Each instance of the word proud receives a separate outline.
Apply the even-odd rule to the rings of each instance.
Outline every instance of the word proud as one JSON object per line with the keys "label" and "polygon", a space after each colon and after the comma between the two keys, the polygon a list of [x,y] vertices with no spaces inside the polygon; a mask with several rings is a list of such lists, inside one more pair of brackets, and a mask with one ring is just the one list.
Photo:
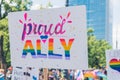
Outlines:
{"label": "word proud", "polygon": [[72,23],[72,21],[70,20],[66,20],[69,18],[70,14],[70,13],[69,11],[66,18],[62,18],[64,17],[60,16],[60,21],[59,21],[55,24],[52,23],[48,25],[41,23],[38,24],[34,22],[31,22],[31,19],[28,19],[27,21],[27,13],[24,14],[24,16],[25,22],[24,22],[21,20],[18,21],[22,24],[23,24],[23,27],[22,38],[21,37],[22,41],[24,40],[26,36],[33,34],[34,35],[39,35],[37,36],[42,35],[49,35],[47,36],[58,35],[59,34],[60,35],[65,33],[66,32],[63,28],[66,22],[67,23]]}
{"label": "word proud", "polygon": [[[51,58],[58,59],[62,59],[63,55],[59,53],[60,54],[56,53],[53,52],[54,48],[54,39],[52,38],[51,37],[48,41],[48,55],[44,53],[41,52],[41,48],[42,50],[41,45],[41,40],[40,39],[36,40],[36,51],[35,53],[35,49],[33,45],[31,40],[26,40],[23,51],[22,57],[25,58],[28,53],[30,53],[31,54],[33,58]],[[65,39],[61,39],[59,40],[64,50],[65,55],[64,55],[66,60],[69,60],[70,58],[70,50],[73,43],[74,39],[69,39],[68,43],[66,43]]]}

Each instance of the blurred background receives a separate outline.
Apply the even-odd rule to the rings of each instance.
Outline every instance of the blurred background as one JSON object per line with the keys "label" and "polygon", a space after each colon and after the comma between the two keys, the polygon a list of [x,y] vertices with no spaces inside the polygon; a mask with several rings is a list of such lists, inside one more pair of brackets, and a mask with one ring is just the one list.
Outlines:
{"label": "blurred background", "polygon": [[109,49],[120,49],[120,10],[120,0],[0,0],[0,67],[1,69],[5,69],[5,72],[11,66],[10,63],[10,49],[9,40],[8,23],[8,19],[7,17],[9,12],[23,11],[36,10],[51,8],[56,8],[74,6],[84,5],[86,6],[87,14],[86,12],[87,18],[88,37],[88,52],[89,64],[89,68],[100,69],[104,67],[106,67],[106,62],[105,51]]}

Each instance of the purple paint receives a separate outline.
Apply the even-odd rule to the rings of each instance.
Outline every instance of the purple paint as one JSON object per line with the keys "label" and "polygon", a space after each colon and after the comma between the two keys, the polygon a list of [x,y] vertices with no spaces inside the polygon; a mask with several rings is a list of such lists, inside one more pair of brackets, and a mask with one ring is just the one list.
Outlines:
{"label": "purple paint", "polygon": [[70,12],[68,13],[66,18],[61,17],[63,16],[58,16],[60,17],[60,21],[59,21],[55,24],[52,23],[47,25],[42,23],[37,23],[33,22],[31,18],[30,19],[29,18],[27,23],[27,19],[27,13],[24,14],[24,18],[26,22],[24,22],[21,20],[18,21],[23,24],[22,40],[23,42],[24,40],[27,36],[28,36],[32,34],[40,36],[41,35],[47,35],[51,36],[54,35],[58,35],[59,34],[60,35],[65,33],[67,31],[63,29],[65,28],[63,28],[66,23],[72,23],[72,21],[70,20],[66,20],[69,18],[70,14]]}

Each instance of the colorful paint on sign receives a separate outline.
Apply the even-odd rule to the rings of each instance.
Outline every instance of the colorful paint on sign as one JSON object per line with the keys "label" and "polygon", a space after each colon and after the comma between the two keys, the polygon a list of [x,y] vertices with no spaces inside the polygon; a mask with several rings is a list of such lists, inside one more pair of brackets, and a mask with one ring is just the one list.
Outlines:
{"label": "colorful paint on sign", "polygon": [[114,58],[110,60],[109,64],[111,68],[119,72],[120,72],[120,58],[119,60]]}

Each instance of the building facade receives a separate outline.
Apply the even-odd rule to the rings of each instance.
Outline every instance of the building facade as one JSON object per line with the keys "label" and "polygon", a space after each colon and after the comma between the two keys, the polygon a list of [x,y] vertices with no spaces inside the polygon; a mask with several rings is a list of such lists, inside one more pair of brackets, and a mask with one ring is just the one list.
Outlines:
{"label": "building facade", "polygon": [[107,13],[106,8],[107,8],[106,5],[107,5],[106,0],[67,0],[66,3],[67,1],[66,5],[69,6],[73,6],[86,5],[87,13],[87,27],[92,27],[94,30],[94,35],[95,35],[97,39],[106,39],[106,32],[107,34],[106,29],[106,17],[107,19],[106,15],[106,11]]}
{"label": "building facade", "polygon": [[110,10],[113,10],[109,12],[111,12],[111,15],[109,17],[109,24],[108,22],[109,26],[112,26],[112,35],[110,36],[112,36],[109,40],[111,39],[112,43],[113,49],[120,49],[120,0],[109,0],[111,5],[110,6]]}

